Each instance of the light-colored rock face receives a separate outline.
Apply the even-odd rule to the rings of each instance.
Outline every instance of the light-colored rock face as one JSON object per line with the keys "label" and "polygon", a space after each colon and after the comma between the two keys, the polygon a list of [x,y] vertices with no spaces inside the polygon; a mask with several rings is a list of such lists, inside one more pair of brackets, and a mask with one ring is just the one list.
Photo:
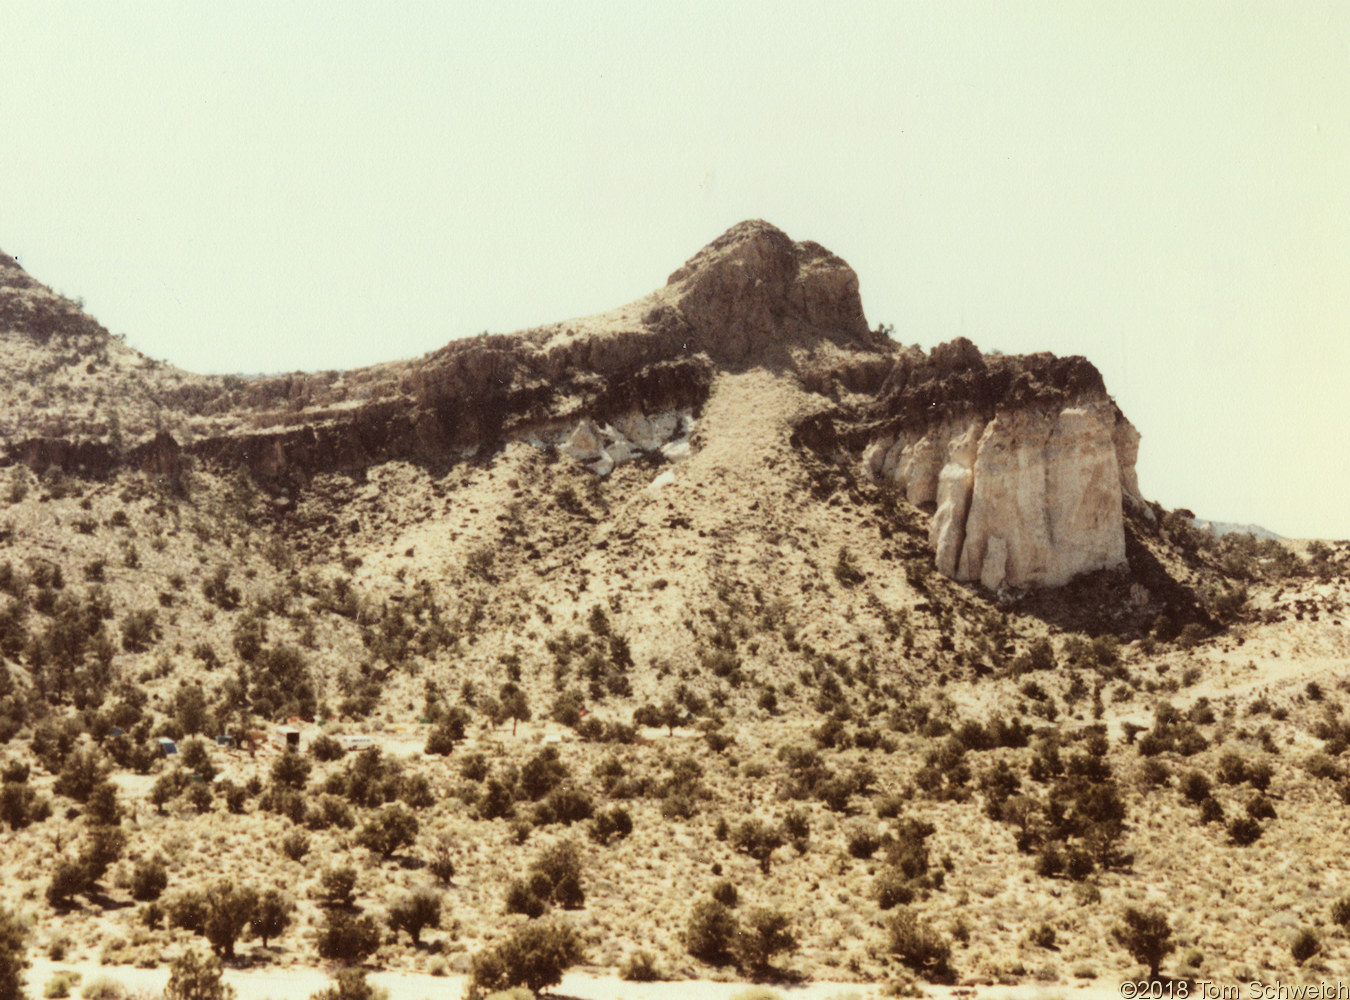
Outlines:
{"label": "light-colored rock face", "polygon": [[680,461],[689,455],[689,436],[695,423],[690,413],[673,411],[648,415],[636,412],[615,419],[610,423],[600,426],[590,419],[583,419],[558,446],[561,453],[587,466],[598,475],[606,475],[616,467],[632,461],[645,453],[659,451],[669,461]]}
{"label": "light-colored rock face", "polygon": [[936,504],[929,535],[938,570],[955,579],[980,582],[988,588],[1062,585],[1078,574],[1121,565],[1125,560],[1122,497],[1139,498],[1134,466],[1140,436],[1106,398],[1053,409],[1004,410],[987,422],[978,418],[942,423],[923,431],[875,442],[864,454],[864,469],[873,480],[895,482],[911,502]]}

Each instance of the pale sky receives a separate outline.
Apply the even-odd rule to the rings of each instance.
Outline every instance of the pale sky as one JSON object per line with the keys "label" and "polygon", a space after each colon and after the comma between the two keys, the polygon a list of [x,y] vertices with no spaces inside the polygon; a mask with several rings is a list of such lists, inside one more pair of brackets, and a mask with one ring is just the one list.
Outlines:
{"label": "pale sky", "polygon": [[201,373],[344,368],[419,354],[483,329],[505,332],[603,310],[648,293],[695,251],[739,220],[759,217],[841,254],[858,272],[869,322],[894,324],[897,339],[926,346],[963,334],[985,349],[1087,355],[1143,436],[1138,472],[1146,496],[1219,520],[1259,523],[1289,536],[1350,537],[1350,451],[1345,444],[1350,344],[1350,8],[1343,4],[1211,2],[655,3],[39,2],[6,0],[0,20],[0,247],[149,355]]}

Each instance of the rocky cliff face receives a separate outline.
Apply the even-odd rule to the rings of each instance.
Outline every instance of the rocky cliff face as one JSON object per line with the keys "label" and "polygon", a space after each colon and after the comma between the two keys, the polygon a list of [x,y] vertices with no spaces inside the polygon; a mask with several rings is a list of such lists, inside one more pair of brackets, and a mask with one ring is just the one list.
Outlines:
{"label": "rocky cliff face", "polygon": [[1081,358],[1057,359],[1047,355],[986,360],[968,340],[940,346],[927,359],[901,361],[880,405],[884,427],[863,452],[864,470],[874,481],[894,483],[911,503],[933,507],[930,540],[940,572],[962,581],[978,581],[988,588],[1062,585],[1079,573],[1119,566],[1125,562],[1123,503],[1139,499],[1134,467],[1139,435],[1104,392],[1099,373]]}
{"label": "rocky cliff face", "polygon": [[[159,476],[176,476],[186,456],[211,466],[245,469],[267,488],[295,492],[317,473],[364,468],[395,459],[444,462],[520,440],[553,449],[601,476],[633,460],[680,461],[696,446],[699,414],[719,373],[757,366],[795,373],[800,386],[820,399],[820,410],[798,422],[792,440],[828,442],[838,458],[858,462],[873,481],[894,483],[908,501],[931,511],[931,543],[941,572],[991,587],[1060,585],[1079,573],[1124,562],[1123,504],[1139,497],[1133,471],[1139,436],[1112,403],[1095,368],[1082,358],[984,356],[969,341],[958,340],[925,354],[868,330],[855,273],[843,260],[813,242],[797,242],[764,221],[737,224],[675,271],[660,290],[611,312],[516,333],[459,340],[418,359],[356,370],[249,379],[194,376],[132,352],[70,302],[49,293],[8,260],[0,260],[0,357],[14,376],[0,405],[2,461],[100,476],[125,465]],[[56,388],[39,408],[20,386],[24,378]],[[113,401],[103,410],[67,405],[87,398]]]}

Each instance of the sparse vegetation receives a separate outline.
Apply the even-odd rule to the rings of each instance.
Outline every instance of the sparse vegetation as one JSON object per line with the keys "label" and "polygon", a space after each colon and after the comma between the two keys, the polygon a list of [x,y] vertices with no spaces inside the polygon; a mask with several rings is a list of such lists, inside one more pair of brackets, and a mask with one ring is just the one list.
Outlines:
{"label": "sparse vegetation", "polygon": [[581,961],[584,954],[580,938],[570,926],[560,922],[548,923],[527,923],[499,945],[474,955],[469,990],[470,999],[474,1000],[498,991],[521,987],[535,993],[560,983],[564,972],[571,966]]}
{"label": "sparse vegetation", "polygon": [[1115,938],[1136,961],[1146,966],[1150,981],[1157,978],[1162,960],[1175,948],[1171,929],[1165,916],[1161,912],[1130,907],[1123,912],[1120,924],[1113,933]]}
{"label": "sparse vegetation", "polygon": [[[384,414],[386,376],[416,399],[441,397],[438,355],[412,383],[397,369],[270,380],[236,378],[166,388],[140,368],[179,447],[180,473],[152,476],[118,464],[96,475],[10,464],[0,481],[0,813],[9,861],[0,885],[0,1000],[29,953],[116,966],[176,962],[178,996],[220,1000],[219,963],[179,949],[186,940],[227,962],[360,965],[444,975],[472,971],[474,992],[543,988],[583,956],[637,983],[684,976],[697,962],[723,967],[716,977],[899,981],[1053,982],[1149,970],[1179,948],[1177,976],[1223,978],[1248,966],[1276,977],[1335,964],[1350,918],[1331,802],[1350,803],[1346,685],[1327,665],[1343,652],[1350,543],[1285,546],[1200,531],[1187,513],[1128,507],[1128,564],[1047,591],[952,581],[933,568],[929,513],[861,473],[861,450],[896,413],[853,426],[877,372],[810,376],[770,406],[756,400],[782,374],[750,365],[733,379],[747,394],[658,412],[636,393],[650,376],[679,401],[712,361],[545,386],[538,366],[516,371],[489,404],[493,444],[473,456],[444,444],[482,431],[413,406],[418,461],[359,459],[402,446],[384,434],[321,444],[352,458],[341,470],[267,467],[307,461],[310,406],[339,439],[351,414]],[[753,470],[717,450],[718,478],[697,462],[667,469],[654,448],[598,477],[558,446],[592,406],[601,438],[632,422],[678,423],[696,451],[726,436],[726,407],[756,436]],[[244,472],[201,442],[228,421],[283,442]],[[154,466],[152,423],[124,412],[117,447]],[[1261,908],[1300,901],[1301,924],[1270,931],[1266,909],[1231,904],[1259,882]],[[316,997],[379,1000],[362,971],[350,966]],[[786,427],[777,414],[805,392],[834,428]],[[1020,361],[985,355],[989,378],[1017,380]],[[92,993],[46,975],[29,992]],[[1218,856],[1224,891],[1191,876]],[[1150,897],[1181,900],[1175,910],[1123,909]],[[768,475],[792,477],[791,499],[761,487]],[[1212,913],[1213,926],[1172,930],[1167,922]],[[1307,867],[1267,864],[1296,851]]]}

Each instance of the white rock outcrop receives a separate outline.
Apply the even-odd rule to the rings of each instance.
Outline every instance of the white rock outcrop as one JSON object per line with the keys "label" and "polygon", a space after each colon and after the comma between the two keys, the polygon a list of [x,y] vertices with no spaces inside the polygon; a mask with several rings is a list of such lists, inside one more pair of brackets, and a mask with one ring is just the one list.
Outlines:
{"label": "white rock outcrop", "polygon": [[601,426],[588,418],[581,421],[558,447],[561,453],[587,466],[598,475],[606,475],[618,466],[634,460],[645,453],[659,451],[669,461],[680,461],[688,456],[690,435],[695,421],[690,413],[673,411],[651,415],[634,412]]}
{"label": "white rock outcrop", "polygon": [[1140,499],[1134,465],[1140,436],[1109,399],[1088,399],[1058,408],[1005,409],[988,421],[978,418],[945,421],[923,430],[875,441],[864,454],[864,471],[875,481],[893,481],[913,504],[935,504],[929,538],[938,570],[957,580],[979,581],[988,588],[1059,586],[1081,573],[1119,566],[1125,562],[1123,502]]}

